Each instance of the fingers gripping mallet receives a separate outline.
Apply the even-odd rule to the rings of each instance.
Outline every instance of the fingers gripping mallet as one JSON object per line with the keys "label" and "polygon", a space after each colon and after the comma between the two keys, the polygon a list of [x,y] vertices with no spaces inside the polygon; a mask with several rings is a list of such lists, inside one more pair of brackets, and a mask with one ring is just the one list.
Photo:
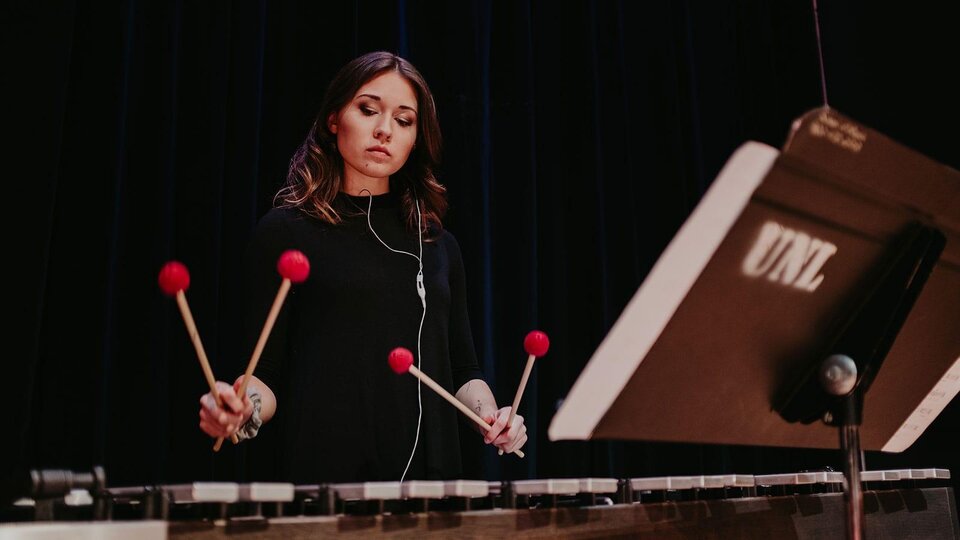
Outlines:
{"label": "fingers gripping mallet", "polygon": [[[486,431],[490,431],[492,426],[462,403],[429,377],[413,365],[413,354],[407,349],[399,347],[392,350],[388,356],[388,361],[392,369],[398,374],[409,372],[433,390]],[[521,458],[525,455],[521,450],[517,449],[512,452]]]}
{"label": "fingers gripping mallet", "polygon": [[170,261],[163,266],[159,274],[158,281],[161,290],[169,296],[174,296],[191,340],[193,344],[204,374],[217,406],[222,408],[222,402],[216,387],[216,381],[200,339],[199,334],[186,299],[185,292],[190,283],[190,276],[186,266],[177,261]]}
{"label": "fingers gripping mallet", "polygon": [[[275,323],[292,283],[299,283],[305,281],[309,275],[310,269],[309,261],[303,253],[297,250],[286,250],[277,261],[277,271],[283,278],[257,342],[238,390],[238,395],[241,399],[245,394],[249,381],[256,367],[272,329]],[[221,436],[214,445],[214,451],[218,451],[224,440]]]}
{"label": "fingers gripping mallet", "polygon": [[516,416],[519,404],[533,367],[536,358],[545,355],[549,348],[549,340],[547,335],[543,332],[535,330],[527,334],[524,340],[524,346],[525,350],[528,354],[528,359],[514,399],[512,404],[511,411],[506,427],[509,428],[512,424]]}

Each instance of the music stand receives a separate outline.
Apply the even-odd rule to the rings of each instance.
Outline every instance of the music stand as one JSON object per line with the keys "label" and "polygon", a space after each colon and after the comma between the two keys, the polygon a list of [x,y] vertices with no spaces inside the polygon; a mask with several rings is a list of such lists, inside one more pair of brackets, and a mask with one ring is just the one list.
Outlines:
{"label": "music stand", "polygon": [[960,389],[960,174],[909,149],[827,107],[811,111],[795,121],[782,151],[752,141],[739,147],[654,266],[586,366],[550,424],[549,439],[615,439],[837,449],[837,429],[844,454],[849,536],[859,538],[862,525],[859,448],[897,453],[911,446]]}

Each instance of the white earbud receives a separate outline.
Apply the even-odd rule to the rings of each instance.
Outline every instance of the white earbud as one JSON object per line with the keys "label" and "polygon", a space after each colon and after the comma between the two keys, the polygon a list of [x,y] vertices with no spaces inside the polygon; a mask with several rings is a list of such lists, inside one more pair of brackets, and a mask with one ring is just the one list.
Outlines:
{"label": "white earbud", "polygon": [[417,293],[421,300],[424,309],[426,309],[426,290],[424,284],[424,280],[422,270],[420,270],[417,275],[416,282]]}

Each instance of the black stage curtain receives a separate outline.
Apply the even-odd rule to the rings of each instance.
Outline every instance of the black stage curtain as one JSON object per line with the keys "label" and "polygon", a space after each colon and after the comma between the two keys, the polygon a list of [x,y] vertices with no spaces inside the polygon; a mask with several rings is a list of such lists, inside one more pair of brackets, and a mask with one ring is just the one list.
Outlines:
{"label": "black stage curtain", "polygon": [[[551,352],[537,364],[521,409],[532,434],[526,460],[497,457],[466,430],[467,477],[503,478],[788,472],[841,464],[836,452],[669,444],[548,442],[545,432],[556,407],[637,287],[732,151],[749,138],[780,147],[793,118],[823,102],[811,1],[485,1],[203,2],[132,1],[4,4],[8,136],[9,214],[10,286],[24,302],[14,308],[4,390],[5,480],[30,466],[82,468],[103,463],[111,486],[269,477],[273,451],[269,425],[257,441],[214,454],[197,426],[197,401],[206,386],[174,302],[160,293],[155,282],[160,265],[173,258],[186,262],[193,274],[188,299],[216,374],[232,381],[251,353],[238,342],[239,260],[252,230],[284,179],[289,158],[311,124],[326,84],[339,66],[360,53],[382,49],[400,53],[419,67],[435,93],[446,143],[441,179],[448,187],[452,206],[446,225],[460,239],[467,267],[472,326],[483,368],[501,403],[510,403],[524,364],[523,336],[536,327],[551,335]],[[954,168],[960,167],[956,68],[958,4],[941,1],[892,5],[858,1],[820,3],[828,99],[836,109]],[[867,466],[948,467],[960,474],[960,459],[949,443],[957,434],[960,406],[955,401],[911,450],[896,456],[867,455]]]}

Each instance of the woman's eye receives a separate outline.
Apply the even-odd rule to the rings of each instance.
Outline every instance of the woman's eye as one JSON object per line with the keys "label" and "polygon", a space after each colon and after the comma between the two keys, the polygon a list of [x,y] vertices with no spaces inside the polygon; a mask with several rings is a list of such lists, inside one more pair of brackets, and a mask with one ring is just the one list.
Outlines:
{"label": "woman's eye", "polygon": [[369,116],[376,114],[375,110],[367,106],[362,105],[361,104],[360,109],[364,115]]}
{"label": "woman's eye", "polygon": [[397,118],[397,121],[401,126],[406,127],[413,125],[413,122],[407,119],[403,118]]}

